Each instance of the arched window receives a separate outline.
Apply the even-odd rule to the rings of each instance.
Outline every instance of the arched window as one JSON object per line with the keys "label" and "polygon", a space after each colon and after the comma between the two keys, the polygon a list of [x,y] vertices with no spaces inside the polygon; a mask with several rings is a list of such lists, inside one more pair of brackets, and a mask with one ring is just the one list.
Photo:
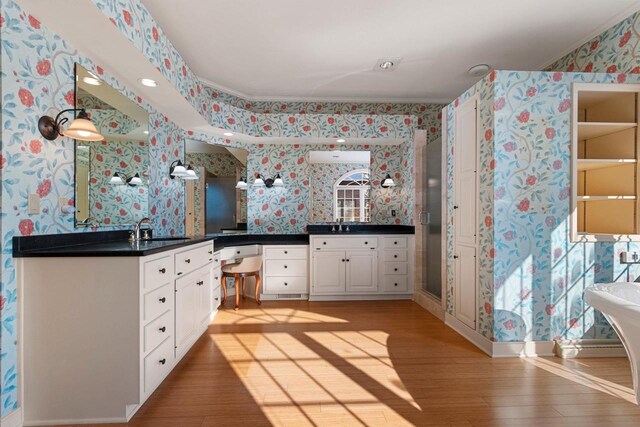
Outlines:
{"label": "arched window", "polygon": [[338,179],[334,185],[334,215],[336,221],[355,222],[370,222],[370,175],[368,169],[358,169],[349,172]]}

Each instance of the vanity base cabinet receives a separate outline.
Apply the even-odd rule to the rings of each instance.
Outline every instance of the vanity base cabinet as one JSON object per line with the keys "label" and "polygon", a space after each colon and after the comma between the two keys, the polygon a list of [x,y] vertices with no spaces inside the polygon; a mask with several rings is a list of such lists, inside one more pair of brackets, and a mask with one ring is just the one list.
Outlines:
{"label": "vanity base cabinet", "polygon": [[[99,257],[17,258],[17,273],[22,305],[22,353],[25,425],[77,424],[127,422],[171,371],[177,362],[206,329],[212,313],[213,267],[206,255],[212,247],[211,241],[186,247],[201,257],[191,263],[183,262],[191,255],[183,250],[168,251],[143,257]],[[193,321],[181,321],[188,311]],[[177,277],[177,266],[183,274]],[[178,341],[181,345],[177,354]]]}
{"label": "vanity base cabinet", "polygon": [[402,299],[411,299],[414,291],[408,287],[408,281],[413,265],[409,252],[411,235],[397,236],[378,236],[374,235],[342,236],[312,236],[310,240],[311,268],[311,281],[310,300]]}
{"label": "vanity base cabinet", "polygon": [[263,248],[263,273],[261,291],[262,299],[266,300],[285,299],[307,299],[309,292],[308,280],[309,272],[308,245],[265,245]]}

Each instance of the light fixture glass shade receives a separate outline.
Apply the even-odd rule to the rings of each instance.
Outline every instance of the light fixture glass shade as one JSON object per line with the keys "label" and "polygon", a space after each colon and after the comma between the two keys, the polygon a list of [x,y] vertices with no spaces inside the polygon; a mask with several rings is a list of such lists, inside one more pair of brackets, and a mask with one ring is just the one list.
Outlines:
{"label": "light fixture glass shade", "polygon": [[273,187],[283,187],[284,185],[284,183],[280,175],[281,174],[277,174],[274,179],[273,183]]}
{"label": "light fixture glass shade", "polygon": [[240,179],[236,185],[236,187],[235,188],[239,190],[247,190],[248,186],[248,185],[246,182],[244,177],[242,178],[240,178]]}
{"label": "light fixture glass shade", "polygon": [[197,175],[191,165],[189,165],[186,171],[186,175],[182,177],[185,180],[196,180],[198,179]]}
{"label": "light fixture glass shade", "polygon": [[97,130],[93,124],[89,119],[79,117],[75,119],[67,129],[62,132],[64,136],[65,136],[79,140],[88,141],[100,141],[104,139],[104,138]]}
{"label": "light fixture glass shade", "polygon": [[124,183],[124,182],[121,176],[116,171],[109,181],[110,184],[115,185],[123,185]]}
{"label": "light fixture glass shade", "polygon": [[253,186],[256,187],[264,187],[265,185],[264,181],[260,175],[257,175],[254,181]]}
{"label": "light fixture glass shade", "polygon": [[381,186],[385,188],[390,187],[394,187],[395,185],[395,183],[388,173],[386,177],[385,177],[381,183]]}
{"label": "light fixture glass shade", "polygon": [[177,163],[173,168],[173,169],[170,174],[171,176],[176,177],[186,177],[187,175],[187,170],[180,160],[179,159]]}
{"label": "light fixture glass shade", "polygon": [[139,173],[136,173],[135,175],[128,180],[128,184],[136,186],[140,185],[144,184],[143,183],[139,175]]}

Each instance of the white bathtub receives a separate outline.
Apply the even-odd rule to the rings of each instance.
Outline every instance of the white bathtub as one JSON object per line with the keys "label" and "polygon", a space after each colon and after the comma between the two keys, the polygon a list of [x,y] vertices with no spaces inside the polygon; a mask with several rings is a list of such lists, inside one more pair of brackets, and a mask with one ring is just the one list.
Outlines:
{"label": "white bathtub", "polygon": [[585,299],[587,303],[601,312],[612,326],[620,338],[630,359],[636,403],[640,404],[640,380],[638,376],[640,369],[640,283],[616,282],[617,283],[600,284],[585,290]]}

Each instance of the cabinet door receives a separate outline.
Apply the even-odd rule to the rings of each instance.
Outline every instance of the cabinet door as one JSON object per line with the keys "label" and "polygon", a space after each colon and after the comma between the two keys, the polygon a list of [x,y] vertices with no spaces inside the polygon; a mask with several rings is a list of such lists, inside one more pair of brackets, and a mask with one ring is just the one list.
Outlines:
{"label": "cabinet door", "polygon": [[476,326],[476,314],[477,310],[476,293],[476,250],[474,247],[459,245],[457,247],[457,258],[455,261],[455,286],[454,290],[455,304],[455,317],[474,330]]}
{"label": "cabinet door", "polygon": [[319,294],[340,294],[345,292],[345,268],[346,260],[344,251],[329,251],[325,252],[313,252],[313,292]]}
{"label": "cabinet door", "polygon": [[378,267],[377,262],[377,251],[348,251],[346,254],[346,291],[349,293],[376,293],[378,289],[377,276]]}
{"label": "cabinet door", "polygon": [[197,279],[198,291],[198,303],[197,318],[196,320],[198,324],[206,319],[208,319],[212,310],[213,286],[213,274],[210,268],[205,268],[203,274]]}
{"label": "cabinet door", "polygon": [[178,353],[183,347],[195,331],[196,327],[196,319],[198,304],[198,299],[199,287],[196,283],[197,280],[202,280],[191,276],[176,281],[175,306],[175,317],[176,321],[175,334],[175,343]]}

